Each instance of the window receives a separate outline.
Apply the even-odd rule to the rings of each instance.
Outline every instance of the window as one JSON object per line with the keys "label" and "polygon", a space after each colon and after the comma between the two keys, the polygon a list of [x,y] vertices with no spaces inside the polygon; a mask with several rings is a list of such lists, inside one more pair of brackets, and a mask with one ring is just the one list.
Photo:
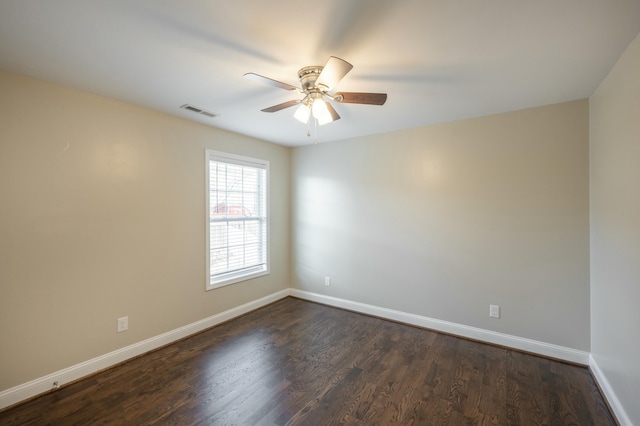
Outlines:
{"label": "window", "polygon": [[269,273],[268,234],[268,181],[269,165],[267,161],[207,150],[206,155],[206,198],[208,223],[207,228],[207,290],[231,284]]}

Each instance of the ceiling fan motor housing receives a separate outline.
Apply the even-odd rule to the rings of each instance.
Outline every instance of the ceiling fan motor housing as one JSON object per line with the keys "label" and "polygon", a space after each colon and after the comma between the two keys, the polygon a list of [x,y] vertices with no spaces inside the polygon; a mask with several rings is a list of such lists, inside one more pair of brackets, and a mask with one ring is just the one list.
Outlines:
{"label": "ceiling fan motor housing", "polygon": [[298,71],[298,77],[302,87],[303,91],[306,93],[314,91],[325,91],[329,88],[321,87],[316,87],[316,82],[319,76],[323,69],[323,66],[308,66],[303,68]]}

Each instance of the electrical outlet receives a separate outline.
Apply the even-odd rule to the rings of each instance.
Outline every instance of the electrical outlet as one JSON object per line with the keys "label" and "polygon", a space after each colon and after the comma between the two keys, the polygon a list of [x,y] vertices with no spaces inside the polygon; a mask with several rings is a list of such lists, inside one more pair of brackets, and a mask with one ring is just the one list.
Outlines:
{"label": "electrical outlet", "polygon": [[495,318],[500,318],[500,306],[498,305],[490,305],[490,317]]}
{"label": "electrical outlet", "polygon": [[117,323],[117,332],[122,332],[128,330],[128,316],[126,316],[124,317],[118,318]]}
{"label": "electrical outlet", "polygon": [[326,278],[325,276],[325,282],[324,282],[327,287],[331,286],[331,278],[327,276]]}

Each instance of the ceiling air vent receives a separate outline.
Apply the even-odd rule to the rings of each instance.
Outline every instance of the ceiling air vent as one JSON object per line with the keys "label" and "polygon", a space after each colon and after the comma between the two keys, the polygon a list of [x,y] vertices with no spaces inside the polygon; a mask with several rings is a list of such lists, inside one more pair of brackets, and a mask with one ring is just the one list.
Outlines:
{"label": "ceiling air vent", "polygon": [[219,115],[193,106],[188,104],[183,104],[185,105],[180,106],[180,108],[196,113],[212,118],[217,116]]}

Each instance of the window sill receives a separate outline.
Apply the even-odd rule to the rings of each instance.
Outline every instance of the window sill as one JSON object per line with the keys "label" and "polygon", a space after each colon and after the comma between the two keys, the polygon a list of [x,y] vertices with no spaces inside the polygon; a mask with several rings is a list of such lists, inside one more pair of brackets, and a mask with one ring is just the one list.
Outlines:
{"label": "window sill", "polygon": [[206,291],[208,291],[223,287],[245,281],[262,276],[268,275],[270,273],[268,269],[262,270],[239,276],[222,280],[212,283],[207,284]]}

